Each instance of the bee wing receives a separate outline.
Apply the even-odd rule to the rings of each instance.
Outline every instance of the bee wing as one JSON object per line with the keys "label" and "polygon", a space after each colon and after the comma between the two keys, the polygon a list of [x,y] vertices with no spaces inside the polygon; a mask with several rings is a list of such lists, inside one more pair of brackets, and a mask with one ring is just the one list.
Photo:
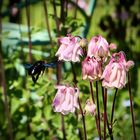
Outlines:
{"label": "bee wing", "polygon": [[56,67],[56,63],[45,63],[44,65],[46,68],[51,67],[52,68]]}
{"label": "bee wing", "polygon": [[24,64],[24,66],[27,71],[29,69],[34,65],[30,64]]}

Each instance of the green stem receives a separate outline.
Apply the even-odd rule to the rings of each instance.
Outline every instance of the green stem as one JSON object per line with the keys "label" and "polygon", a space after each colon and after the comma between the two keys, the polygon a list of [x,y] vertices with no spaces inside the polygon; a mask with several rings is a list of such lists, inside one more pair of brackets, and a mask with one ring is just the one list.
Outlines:
{"label": "green stem", "polygon": [[128,88],[129,92],[130,104],[130,109],[132,120],[132,126],[133,130],[134,140],[138,139],[136,137],[135,123],[134,114],[133,109],[132,98],[131,87],[131,83],[130,74],[128,71]]}

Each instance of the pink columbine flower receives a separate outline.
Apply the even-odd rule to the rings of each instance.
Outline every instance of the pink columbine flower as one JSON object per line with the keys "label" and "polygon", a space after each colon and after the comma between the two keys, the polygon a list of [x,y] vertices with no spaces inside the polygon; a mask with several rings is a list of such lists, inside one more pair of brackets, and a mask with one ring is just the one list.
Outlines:
{"label": "pink columbine flower", "polygon": [[98,60],[102,60],[101,59],[105,60],[110,54],[109,49],[115,49],[115,45],[109,45],[106,39],[104,38],[100,35],[98,36],[96,36],[91,39],[88,46],[88,51],[87,55],[90,57],[94,57],[93,56]]}
{"label": "pink columbine flower", "polygon": [[90,113],[90,114],[95,116],[96,114],[96,106],[92,101],[91,103],[90,99],[87,99],[86,104],[84,110],[84,115],[88,113]]}
{"label": "pink columbine flower", "polygon": [[127,62],[125,58],[125,56],[123,52],[118,52],[120,53],[114,53],[111,58],[109,63],[105,68],[105,69],[101,78],[103,78],[102,85],[103,86],[107,88],[116,88],[121,89],[125,86],[126,82],[126,74],[129,69],[133,66],[134,66],[134,62],[133,61],[129,61]]}
{"label": "pink columbine flower", "polygon": [[102,70],[101,65],[96,59],[88,57],[86,57],[82,63],[82,77],[85,81],[85,79],[96,80],[100,79],[102,74]]}
{"label": "pink columbine flower", "polygon": [[60,112],[64,115],[68,114],[69,112],[73,113],[77,107],[78,108],[79,108],[78,104],[78,100],[79,90],[80,89],[72,87],[63,85],[58,85],[60,86],[56,86],[56,89],[58,89],[55,97],[53,101],[52,107],[53,106],[55,112]]}
{"label": "pink columbine flower", "polygon": [[80,46],[79,42],[78,41],[78,37],[75,37],[69,34],[65,37],[58,38],[60,39],[58,40],[60,44],[60,46],[57,52],[56,51],[56,56],[58,56],[58,59],[61,60],[67,61],[78,62],[80,61],[80,56],[82,56],[83,52],[81,47]]}

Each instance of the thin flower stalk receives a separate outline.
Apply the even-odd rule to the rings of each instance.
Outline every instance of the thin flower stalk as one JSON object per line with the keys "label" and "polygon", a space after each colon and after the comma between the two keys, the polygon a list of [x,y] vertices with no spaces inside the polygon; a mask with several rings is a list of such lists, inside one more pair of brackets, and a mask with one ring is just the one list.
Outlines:
{"label": "thin flower stalk", "polygon": [[66,140],[66,134],[65,129],[64,116],[65,115],[61,114],[61,122],[62,126],[61,127],[63,134],[63,140]]}
{"label": "thin flower stalk", "polygon": [[65,0],[65,15],[67,18],[68,12],[68,0]]}
{"label": "thin flower stalk", "polygon": [[[5,71],[3,62],[2,51],[2,41],[0,38],[0,75],[1,79],[0,77],[1,80],[0,85],[2,86],[2,90],[4,99],[4,104],[6,117],[8,122],[8,126],[9,140],[14,140],[13,135],[13,128],[11,116],[9,109],[8,100],[7,93],[6,82],[5,75]],[[2,35],[2,18],[1,14],[3,1],[1,1],[0,4],[0,35]]]}
{"label": "thin flower stalk", "polygon": [[104,140],[106,140],[106,131],[107,117],[107,90],[108,89],[104,88]]}
{"label": "thin flower stalk", "polygon": [[[107,126],[109,134],[111,140],[113,140],[113,135],[110,134],[112,134],[110,126],[108,119],[108,116],[107,119]],[[102,94],[103,106],[105,106],[104,97],[104,87],[101,86],[102,90]],[[103,116],[104,118],[104,115]]]}
{"label": "thin flower stalk", "polygon": [[28,39],[30,40],[28,40],[29,54],[29,60],[31,64],[32,62],[32,48],[31,35],[30,22],[30,8],[29,1],[27,0],[25,0],[26,4],[26,15],[27,19],[28,33]]}
{"label": "thin flower stalk", "polygon": [[60,0],[61,9],[60,16],[62,23],[66,24],[65,23],[65,14],[64,16],[65,12],[65,0]]}
{"label": "thin flower stalk", "polygon": [[[77,7],[76,5],[74,12],[74,19],[78,18],[77,17]],[[76,0],[75,4],[78,5],[78,0]]]}
{"label": "thin flower stalk", "polygon": [[117,88],[116,88],[113,101],[112,107],[111,118],[111,128],[112,130],[113,120],[115,107],[115,102],[118,90]]}
{"label": "thin flower stalk", "polygon": [[100,140],[101,138],[101,131],[100,118],[100,108],[99,101],[98,88],[98,81],[96,81],[96,99],[97,105],[98,119],[99,130],[100,136]]}
{"label": "thin flower stalk", "polygon": [[[109,123],[106,113],[106,106],[107,94],[105,92],[105,88],[102,86],[101,85],[102,91],[102,97],[104,110],[103,119],[104,117],[103,121],[104,119],[104,139],[106,139],[106,119],[107,121],[107,127],[110,135],[110,129],[109,124]],[[100,63],[102,67],[103,60],[102,58],[100,62]],[[111,135],[110,138],[112,140],[113,140],[111,137]]]}
{"label": "thin flower stalk", "polygon": [[78,96],[78,100],[80,111],[82,116],[82,120],[84,132],[84,140],[88,140],[87,139],[86,129],[85,118],[82,107],[81,108],[80,98]]}
{"label": "thin flower stalk", "polygon": [[8,121],[8,126],[9,140],[13,140],[14,139],[13,136],[13,129],[12,131],[13,127],[12,124],[11,115],[9,110],[8,99],[7,95],[6,86],[5,75],[4,68],[2,60],[3,60],[1,54],[0,55],[0,64],[1,68],[0,66],[1,71],[0,75],[2,79],[2,82],[0,83],[2,86],[3,95],[4,99],[4,104],[6,117]]}
{"label": "thin flower stalk", "polygon": [[50,29],[48,18],[48,10],[47,6],[48,8],[47,1],[45,0],[43,0],[43,3],[45,15],[46,25],[48,32],[49,37],[51,45],[53,46],[52,41],[52,39]]}
{"label": "thin flower stalk", "polygon": [[[62,67],[62,63],[58,62],[57,65],[57,83],[59,86],[62,75],[61,72]],[[61,114],[61,128],[63,135],[63,139],[66,140],[66,133],[65,129],[64,116],[65,115]]]}
{"label": "thin flower stalk", "polygon": [[57,35],[58,36],[60,36],[59,24],[60,26],[57,14],[56,4],[55,0],[53,0],[52,5],[53,5],[54,15],[56,25]]}
{"label": "thin flower stalk", "polygon": [[109,123],[108,132],[109,130],[110,139],[113,140],[114,139],[113,136],[113,120],[115,107],[115,103],[117,95],[118,89],[116,88],[113,101],[111,114],[111,118],[110,125],[107,118],[107,126]]}
{"label": "thin flower stalk", "polygon": [[[92,81],[88,82],[90,83],[90,91],[93,103],[95,104],[94,94],[92,85]],[[99,121],[96,115],[95,116],[96,126],[100,140],[101,140],[101,135],[99,134],[101,134],[99,130]]]}
{"label": "thin flower stalk", "polygon": [[[56,1],[54,0],[53,1],[52,3],[53,7],[55,20],[57,33],[57,36],[60,37],[60,25],[59,27],[60,24],[58,19],[56,5]],[[62,68],[62,62],[58,61],[57,64],[57,75],[56,73],[57,77],[57,83],[59,86],[60,82],[60,81],[62,77],[62,72],[61,74]],[[65,128],[64,117],[65,116],[61,115],[61,123],[62,127],[61,125],[63,135],[63,139],[66,140],[66,133]],[[61,19],[59,20],[63,21],[64,16],[62,16],[63,13],[62,12],[63,7],[64,3],[61,5],[61,10],[60,14],[61,14]]]}
{"label": "thin flower stalk", "polygon": [[[84,140],[87,140],[86,127],[85,118],[82,107],[80,102],[80,98],[78,96],[78,102],[80,110],[80,112],[82,116],[82,120],[84,132]],[[73,81],[75,85],[76,88],[77,86],[77,81],[78,83],[77,79],[76,74],[73,63],[71,62],[72,69],[73,77]]]}
{"label": "thin flower stalk", "polygon": [[130,74],[128,71],[128,88],[129,92],[130,104],[130,110],[132,118],[132,126],[133,130],[134,140],[136,140],[137,139],[136,134],[135,125],[135,121],[133,107],[132,98],[131,87],[131,83]]}

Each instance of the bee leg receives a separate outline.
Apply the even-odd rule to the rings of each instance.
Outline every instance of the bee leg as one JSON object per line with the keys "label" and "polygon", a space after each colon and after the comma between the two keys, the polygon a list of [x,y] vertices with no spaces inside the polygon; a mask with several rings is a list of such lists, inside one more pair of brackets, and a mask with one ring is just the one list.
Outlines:
{"label": "bee leg", "polygon": [[31,74],[32,80],[34,83],[35,85],[36,81],[36,78],[32,75]]}
{"label": "bee leg", "polygon": [[44,74],[45,68],[44,66],[42,69],[42,76]]}
{"label": "bee leg", "polygon": [[36,77],[35,80],[36,81],[37,81],[41,72],[39,72]]}

